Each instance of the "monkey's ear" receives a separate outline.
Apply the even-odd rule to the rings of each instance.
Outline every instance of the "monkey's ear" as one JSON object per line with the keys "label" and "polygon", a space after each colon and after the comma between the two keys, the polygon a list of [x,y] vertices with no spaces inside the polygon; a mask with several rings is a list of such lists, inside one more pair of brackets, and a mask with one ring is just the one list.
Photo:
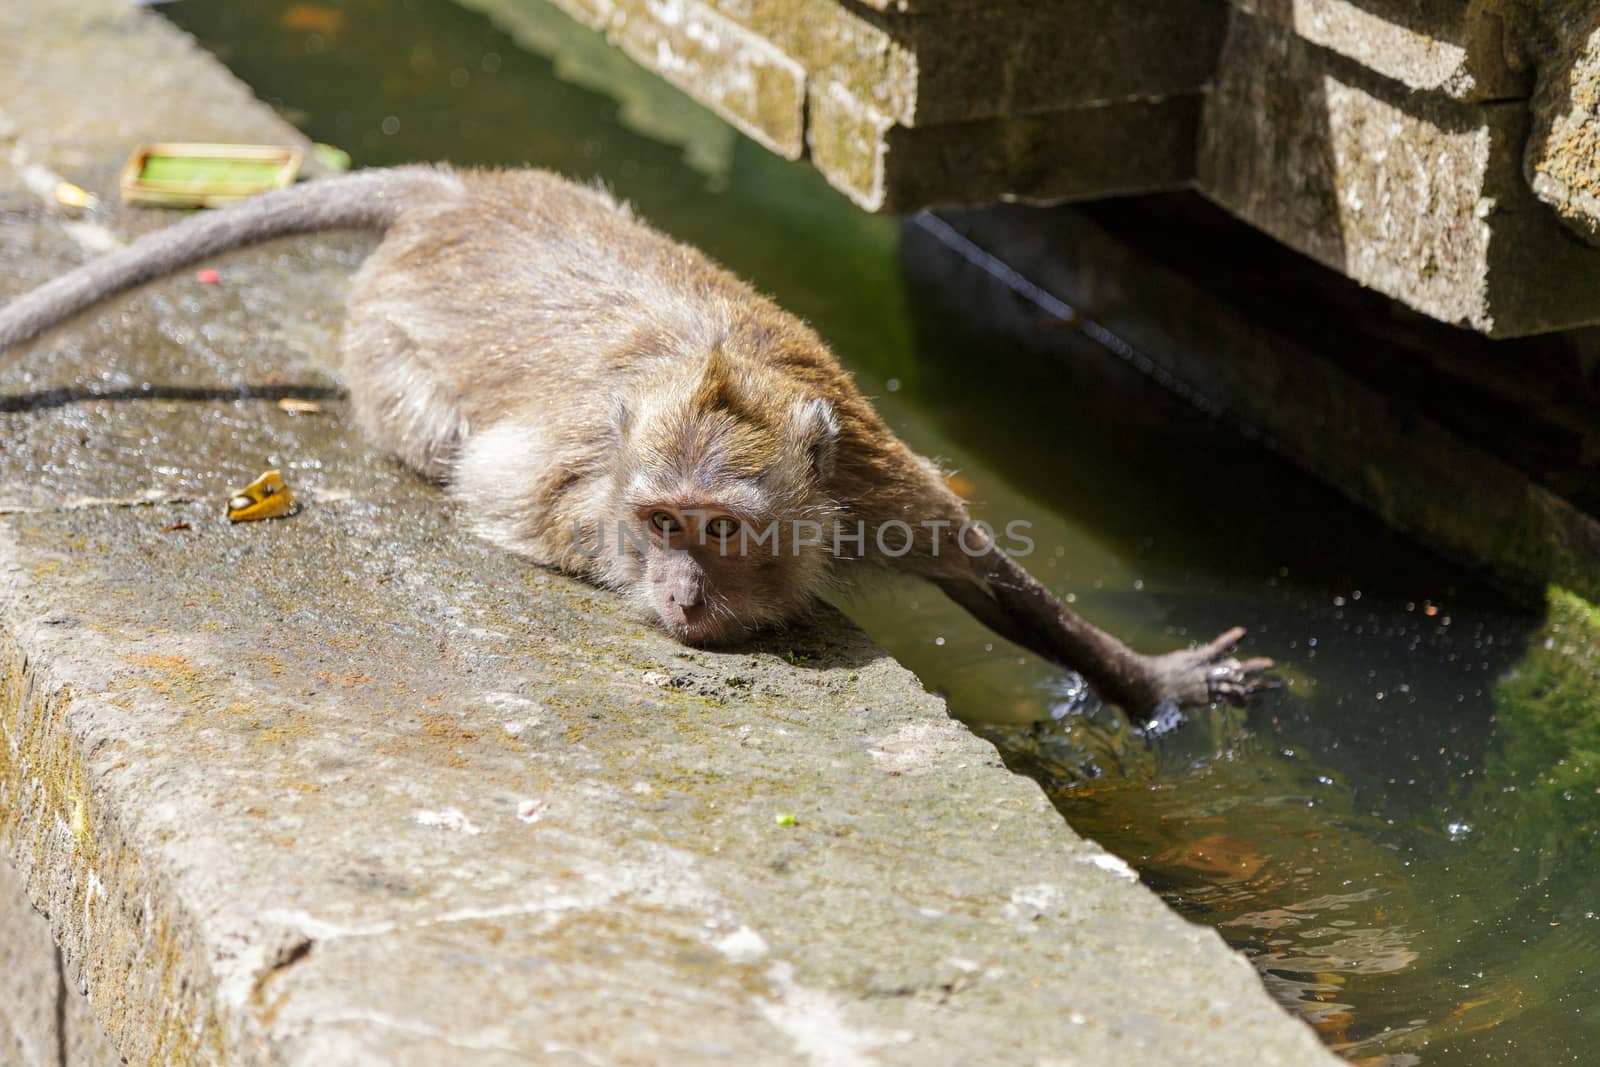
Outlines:
{"label": "monkey's ear", "polygon": [[816,476],[823,481],[832,476],[839,427],[837,418],[831,404],[820,398],[795,402],[793,413],[793,426],[796,439],[809,456]]}

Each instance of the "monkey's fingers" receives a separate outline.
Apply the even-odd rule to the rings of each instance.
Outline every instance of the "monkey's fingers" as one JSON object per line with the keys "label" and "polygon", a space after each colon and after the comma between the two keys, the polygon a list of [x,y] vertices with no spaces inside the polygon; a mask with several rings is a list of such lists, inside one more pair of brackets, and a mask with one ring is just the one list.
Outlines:
{"label": "monkey's fingers", "polygon": [[1273,660],[1265,657],[1255,657],[1242,662],[1231,658],[1214,664],[1209,671],[1209,690],[1212,699],[1222,699],[1238,706],[1244,705],[1252,694],[1268,689],[1281,687],[1283,681],[1261,674],[1273,666]]}
{"label": "monkey's fingers", "polygon": [[1210,642],[1200,647],[1197,651],[1207,660],[1223,655],[1232,650],[1246,634],[1245,628],[1236,626],[1228,630]]}

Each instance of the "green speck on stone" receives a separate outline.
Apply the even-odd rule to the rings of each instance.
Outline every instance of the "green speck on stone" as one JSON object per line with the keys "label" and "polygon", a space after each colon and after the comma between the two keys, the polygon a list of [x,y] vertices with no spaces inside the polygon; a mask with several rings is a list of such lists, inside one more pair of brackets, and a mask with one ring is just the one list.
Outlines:
{"label": "green speck on stone", "polygon": [[794,814],[789,812],[780,812],[773,817],[777,826],[790,827],[796,825],[796,818]]}

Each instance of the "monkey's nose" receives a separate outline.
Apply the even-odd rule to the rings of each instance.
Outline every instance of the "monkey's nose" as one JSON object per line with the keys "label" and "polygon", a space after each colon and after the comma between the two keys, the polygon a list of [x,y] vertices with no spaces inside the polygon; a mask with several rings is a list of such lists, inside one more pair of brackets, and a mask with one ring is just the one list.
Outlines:
{"label": "monkey's nose", "polygon": [[670,631],[680,640],[695,643],[715,638],[718,629],[706,604],[698,599],[695,604],[685,604],[675,593],[669,593],[660,613],[662,620]]}

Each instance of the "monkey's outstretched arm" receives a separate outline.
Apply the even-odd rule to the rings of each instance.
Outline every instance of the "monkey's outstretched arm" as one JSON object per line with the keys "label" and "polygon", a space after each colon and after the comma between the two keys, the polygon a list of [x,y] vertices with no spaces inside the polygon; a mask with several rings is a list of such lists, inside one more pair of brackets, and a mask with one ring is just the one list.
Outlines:
{"label": "monkey's outstretched arm", "polygon": [[1269,658],[1253,658],[1242,662],[1228,655],[1245,630],[1235,627],[1199,648],[1152,656],[1139,654],[1072,611],[1015,561],[992,546],[986,554],[962,558],[968,569],[932,576],[935,583],[957,603],[1003,637],[1082,674],[1096,689],[1134,714],[1150,719],[1171,719],[1179,708],[1224,699],[1238,702],[1269,683],[1259,675],[1273,665]]}
{"label": "monkey's outstretched arm", "polygon": [[352,173],[262,194],[221,210],[200,212],[86,264],[19,297],[0,308],[0,351],[19,343],[122,290],[163,275],[208,256],[278,236],[341,229],[385,231],[407,206],[438,201],[460,189],[459,179],[448,171],[420,166]]}

